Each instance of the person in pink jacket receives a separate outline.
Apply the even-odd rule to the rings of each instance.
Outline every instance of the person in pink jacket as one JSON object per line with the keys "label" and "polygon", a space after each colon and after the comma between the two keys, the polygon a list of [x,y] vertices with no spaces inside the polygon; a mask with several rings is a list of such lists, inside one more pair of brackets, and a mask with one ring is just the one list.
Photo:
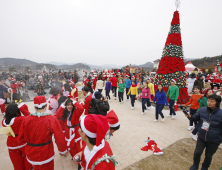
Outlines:
{"label": "person in pink jacket", "polygon": [[142,115],[144,115],[144,111],[145,113],[147,109],[145,105],[147,102],[147,107],[149,103],[150,104],[151,95],[150,91],[150,87],[149,89],[147,82],[144,82],[144,88],[143,88],[141,93],[142,93],[141,97],[140,98],[142,97]]}

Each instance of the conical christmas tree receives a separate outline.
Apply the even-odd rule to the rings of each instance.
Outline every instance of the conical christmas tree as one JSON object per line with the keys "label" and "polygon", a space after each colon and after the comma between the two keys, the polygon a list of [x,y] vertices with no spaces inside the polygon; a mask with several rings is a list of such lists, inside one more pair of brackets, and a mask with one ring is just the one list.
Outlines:
{"label": "conical christmas tree", "polygon": [[155,89],[156,91],[158,87],[158,84],[162,84],[164,88],[162,89],[167,93],[169,86],[172,84],[170,83],[171,79],[175,79],[177,80],[176,84],[179,88],[180,89],[179,93],[179,97],[177,101],[178,104],[183,104],[188,102],[189,98],[186,85],[186,77],[185,66],[183,58],[183,53],[182,42],[181,38],[180,25],[179,12],[175,10],[171,24],[170,30],[163,50],[162,57],[159,63],[158,69],[157,70],[157,74],[154,81]]}

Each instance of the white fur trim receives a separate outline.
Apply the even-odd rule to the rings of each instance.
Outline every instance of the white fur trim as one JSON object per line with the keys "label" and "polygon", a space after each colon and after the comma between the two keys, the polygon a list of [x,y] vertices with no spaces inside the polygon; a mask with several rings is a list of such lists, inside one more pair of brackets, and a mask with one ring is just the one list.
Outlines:
{"label": "white fur trim", "polygon": [[64,154],[68,151],[66,150],[63,152],[61,152],[58,150],[59,153],[63,155]]}
{"label": "white fur trim", "polygon": [[54,159],[55,157],[55,155],[52,156],[52,157],[44,161],[37,162],[33,161],[30,160],[26,157],[29,163],[33,165],[42,165],[48,163]]}
{"label": "white fur trim", "polygon": [[81,141],[81,137],[80,137],[76,139],[75,138],[75,143],[77,143],[80,139]]}
{"label": "white fur trim", "polygon": [[177,82],[173,79],[170,80],[173,81],[176,83]]}
{"label": "white fur trim", "polygon": [[97,134],[95,133],[93,133],[89,131],[85,128],[84,121],[84,120],[86,116],[85,116],[81,119],[81,120],[80,124],[81,122],[81,127],[84,133],[86,133],[87,136],[91,138],[96,138],[97,136]]}
{"label": "white fur trim", "polygon": [[110,127],[116,127],[120,125],[120,123],[118,122],[114,124],[109,124]]}
{"label": "white fur trim", "polygon": [[22,102],[22,103],[19,104],[18,107],[19,108],[23,106],[24,105],[26,104]]}
{"label": "white fur trim", "polygon": [[60,107],[65,108],[65,105],[63,104],[61,104]]}
{"label": "white fur trim", "polygon": [[76,105],[74,104],[78,101],[73,101],[73,105]]}
{"label": "white fur trim", "polygon": [[158,153],[154,153],[154,155],[162,155],[164,153],[162,152],[156,152]]}
{"label": "white fur trim", "polygon": [[16,117],[12,118],[9,124],[6,124],[4,119],[3,123],[4,125],[5,126],[12,126],[14,122],[15,118]]}
{"label": "white fur trim", "polygon": [[9,150],[10,149],[13,150],[21,148],[27,145],[25,144],[23,145],[22,145],[15,147],[11,147],[7,146]]}
{"label": "white fur trim", "polygon": [[35,107],[40,108],[41,108],[47,104],[47,102],[39,104],[34,104]]}
{"label": "white fur trim", "polygon": [[86,163],[86,169],[88,169],[88,166],[91,161],[91,160],[97,152],[101,150],[103,147],[104,149],[105,143],[104,138],[101,143],[98,147],[96,145],[94,146],[92,151],[91,152],[87,146],[86,146],[84,150],[84,152]]}

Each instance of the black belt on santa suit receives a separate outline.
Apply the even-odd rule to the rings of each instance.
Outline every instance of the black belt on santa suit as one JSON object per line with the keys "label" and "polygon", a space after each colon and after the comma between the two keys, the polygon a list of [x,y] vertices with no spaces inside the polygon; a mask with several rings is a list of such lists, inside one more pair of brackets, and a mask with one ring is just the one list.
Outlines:
{"label": "black belt on santa suit", "polygon": [[38,147],[47,145],[51,143],[52,141],[52,140],[45,143],[39,144],[37,144],[27,143],[27,145],[34,147]]}

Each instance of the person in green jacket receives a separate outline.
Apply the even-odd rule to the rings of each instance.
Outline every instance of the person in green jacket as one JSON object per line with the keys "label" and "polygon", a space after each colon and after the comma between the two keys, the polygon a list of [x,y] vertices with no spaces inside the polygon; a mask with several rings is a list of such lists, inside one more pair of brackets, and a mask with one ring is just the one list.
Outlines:
{"label": "person in green jacket", "polygon": [[176,79],[172,79],[171,82],[171,87],[170,85],[167,93],[167,98],[169,95],[170,101],[169,107],[170,109],[170,115],[166,116],[169,117],[171,117],[171,115],[173,119],[176,118],[176,114],[174,109],[173,107],[176,102],[177,104],[177,102],[179,95],[179,89],[176,85]]}
{"label": "person in green jacket", "polygon": [[122,79],[120,79],[120,82],[118,84],[118,92],[119,102],[120,104],[123,100],[123,97],[124,91],[126,87],[125,82],[124,84]]}
{"label": "person in green jacket", "polygon": [[[202,107],[207,107],[207,101],[209,96],[213,94],[213,91],[210,89],[205,89],[204,92],[204,96],[199,99],[198,98],[199,107],[197,111],[198,113],[198,110]],[[197,139],[196,135],[198,131],[199,125],[199,121],[195,126],[195,127],[191,134],[190,134],[193,139],[193,140],[197,141]]]}

